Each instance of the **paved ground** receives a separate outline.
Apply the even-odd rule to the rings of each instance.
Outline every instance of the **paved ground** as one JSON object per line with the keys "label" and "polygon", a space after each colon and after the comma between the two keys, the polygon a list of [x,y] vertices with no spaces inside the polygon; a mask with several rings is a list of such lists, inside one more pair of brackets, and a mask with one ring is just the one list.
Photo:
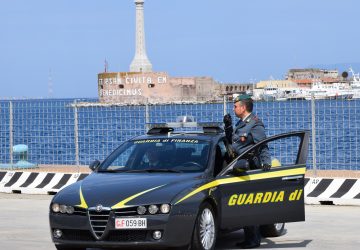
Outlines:
{"label": "paved ground", "polygon": [[[264,239],[260,248],[273,249],[359,249],[360,241],[360,229],[359,225],[360,217],[360,207],[340,206],[306,206],[306,222],[293,223],[287,225],[287,234],[278,238]],[[13,194],[4,194],[0,193],[0,205],[1,209],[0,218],[0,237],[1,249],[8,250],[12,249],[23,250],[51,250],[55,249],[51,241],[48,223],[48,207],[52,196]],[[243,231],[241,230],[218,240],[217,249],[235,249],[235,243],[243,238]]]}

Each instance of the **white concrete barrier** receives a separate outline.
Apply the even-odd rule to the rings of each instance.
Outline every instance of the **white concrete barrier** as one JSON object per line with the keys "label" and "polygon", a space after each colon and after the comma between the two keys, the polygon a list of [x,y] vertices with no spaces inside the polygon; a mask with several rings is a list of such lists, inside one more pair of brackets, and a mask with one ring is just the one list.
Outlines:
{"label": "white concrete barrier", "polygon": [[0,170],[0,192],[11,193],[41,194],[54,194],[63,188],[69,185],[86,177],[89,174],[81,173],[57,173],[35,172],[25,172],[13,171],[1,172]]}
{"label": "white concrete barrier", "polygon": [[332,204],[337,205],[360,205],[360,179],[331,178],[307,178],[305,188],[305,204],[321,204],[328,205]]}

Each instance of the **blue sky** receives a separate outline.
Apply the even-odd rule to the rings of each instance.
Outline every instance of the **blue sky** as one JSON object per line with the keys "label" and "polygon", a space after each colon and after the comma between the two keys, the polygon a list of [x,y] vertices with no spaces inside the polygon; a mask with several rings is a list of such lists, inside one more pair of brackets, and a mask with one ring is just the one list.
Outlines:
{"label": "blue sky", "polygon": [[[272,77],[278,79],[283,78],[289,68],[300,68],[312,66],[337,67],[347,67],[352,65],[356,71],[360,71],[360,14],[360,1],[355,0],[184,0],[145,0],[145,25],[147,53],[155,71],[166,71],[171,76],[211,76],[222,82],[248,82],[268,79]],[[53,81],[53,98],[76,97],[97,97],[97,74],[103,71],[105,57],[109,64],[109,71],[118,72],[127,71],[134,55],[135,39],[135,6],[133,0],[61,0],[57,1],[45,0],[0,0],[0,63],[1,85],[0,98],[19,97],[48,97],[49,70]]]}

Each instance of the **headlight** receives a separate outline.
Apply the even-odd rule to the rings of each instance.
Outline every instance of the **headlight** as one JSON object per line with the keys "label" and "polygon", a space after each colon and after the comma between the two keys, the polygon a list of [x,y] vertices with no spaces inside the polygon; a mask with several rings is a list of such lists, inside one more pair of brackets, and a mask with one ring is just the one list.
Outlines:
{"label": "headlight", "polygon": [[74,212],[74,207],[70,206],[66,206],[66,212],[69,214],[73,214]]}
{"label": "headlight", "polygon": [[71,206],[61,205],[57,203],[53,203],[51,206],[51,210],[55,213],[60,213],[58,212],[65,214],[65,213],[69,214],[73,214],[75,209]]}
{"label": "headlight", "polygon": [[60,208],[59,204],[55,203],[53,203],[51,207],[53,212],[56,213],[58,213]]}
{"label": "headlight", "polygon": [[158,206],[154,205],[150,205],[148,209],[150,214],[156,214],[157,213],[159,209]]}
{"label": "headlight", "polygon": [[66,213],[66,205],[60,205],[60,210],[59,208],[60,213]]}
{"label": "headlight", "polygon": [[137,213],[140,215],[142,215],[146,213],[146,207],[142,206],[139,206],[137,209]]}
{"label": "headlight", "polygon": [[161,213],[165,214],[169,213],[170,209],[170,205],[168,204],[162,204],[160,207],[160,209]]}

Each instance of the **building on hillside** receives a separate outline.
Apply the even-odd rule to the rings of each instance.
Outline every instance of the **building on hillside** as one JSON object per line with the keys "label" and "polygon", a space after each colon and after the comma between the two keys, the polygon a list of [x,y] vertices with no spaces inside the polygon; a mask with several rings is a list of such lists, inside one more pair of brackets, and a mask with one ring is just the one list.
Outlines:
{"label": "building on hillside", "polygon": [[299,87],[294,81],[290,80],[265,80],[259,82],[255,84],[255,87],[253,91],[253,96],[255,100],[263,99],[264,94],[269,91],[275,93],[280,93],[293,90],[299,88]]}
{"label": "building on hillside", "polygon": [[218,85],[219,89],[218,90],[220,95],[230,95],[242,93],[252,93],[254,86],[252,83],[222,83]]}
{"label": "building on hillside", "polygon": [[287,80],[310,79],[329,78],[339,79],[339,74],[338,70],[331,70],[321,69],[310,68],[306,69],[290,69],[287,74],[285,78]]}
{"label": "building on hillside", "polygon": [[259,81],[261,82],[256,83],[256,88],[259,89],[263,89],[267,87],[280,88],[284,89],[295,88],[299,86],[293,81],[291,80],[265,80],[263,81]]}

